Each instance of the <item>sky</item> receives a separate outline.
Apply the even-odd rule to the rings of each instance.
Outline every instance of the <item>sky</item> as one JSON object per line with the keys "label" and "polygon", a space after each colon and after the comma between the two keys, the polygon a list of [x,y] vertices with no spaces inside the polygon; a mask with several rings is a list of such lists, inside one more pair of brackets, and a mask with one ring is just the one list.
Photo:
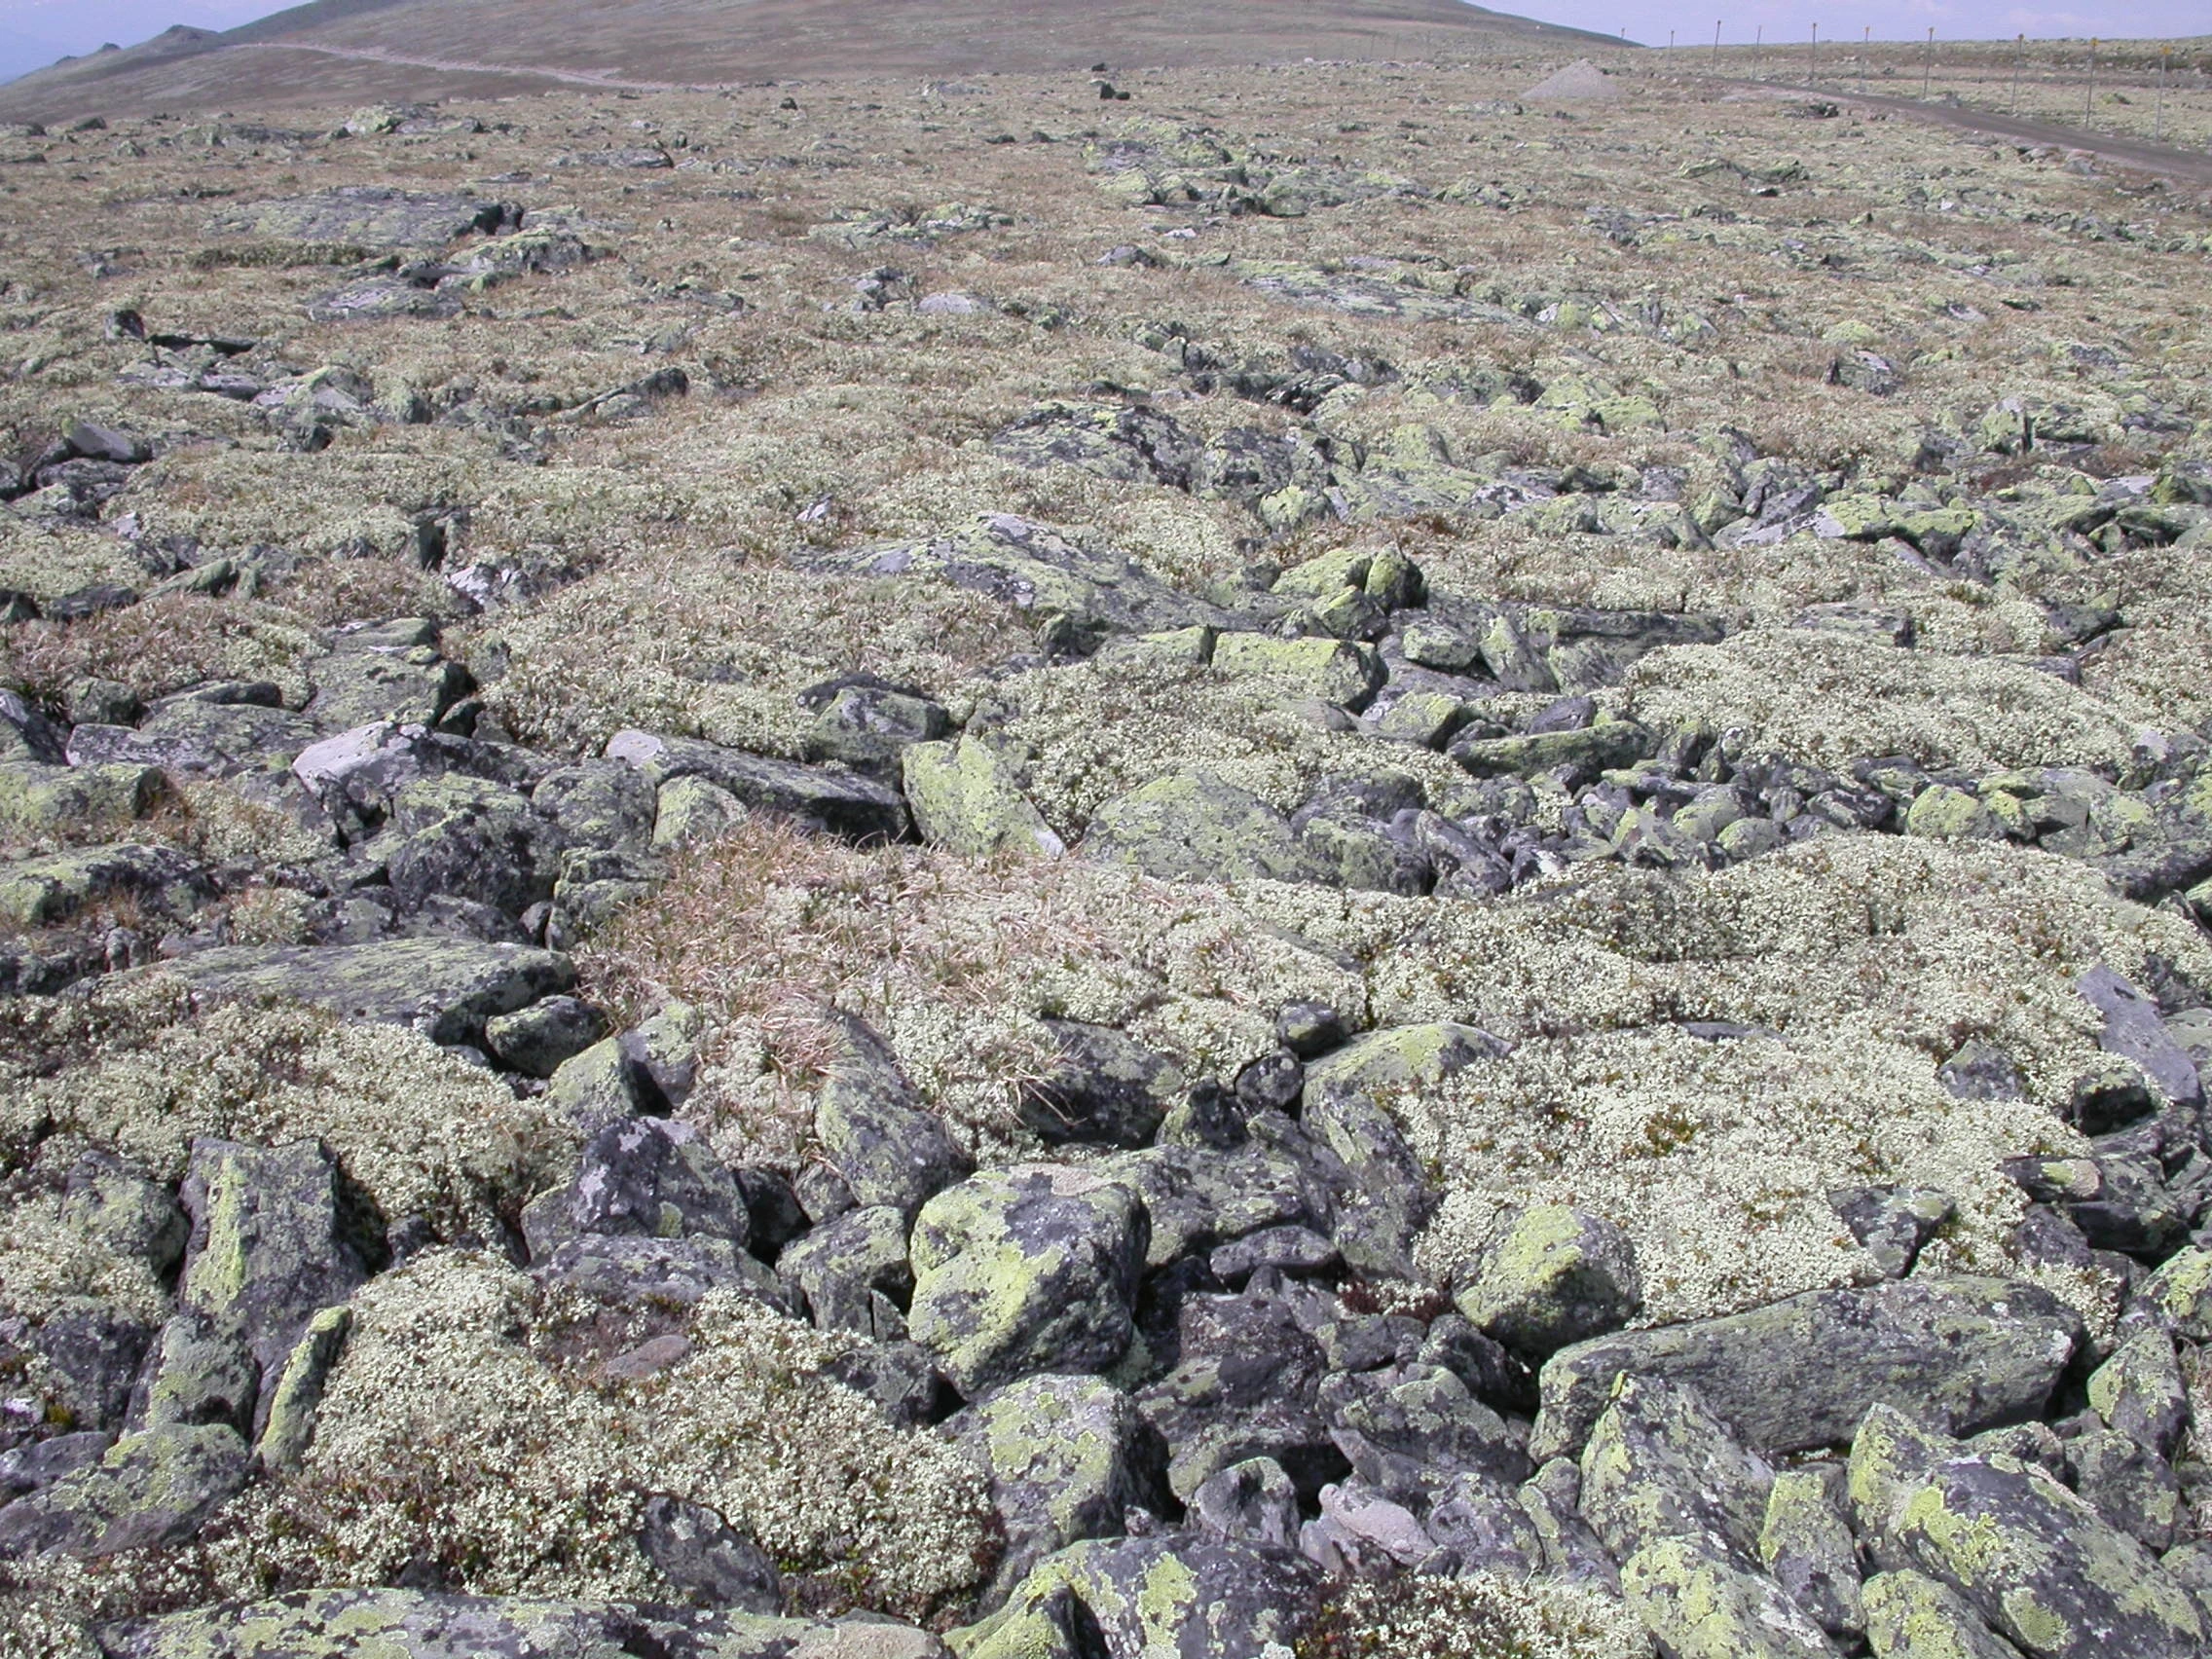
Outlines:
{"label": "sky", "polygon": [[[1932,24],[1941,39],[2088,36],[2115,38],[2180,35],[2212,31],[2212,13],[2205,0],[2118,0],[2111,4],[2012,4],[2006,0],[1490,0],[1494,8],[1611,34],[1627,29],[1630,38],[1660,46],[1673,28],[1681,43],[1710,42],[1714,21],[1721,20],[1723,42],[1750,42],[1760,25],[1768,42],[1803,40],[1817,21],[1824,39],[1856,39],[1870,25],[1876,38],[1920,40]],[[38,67],[63,54],[84,54],[107,42],[133,45],[175,23],[225,29],[283,8],[293,0],[0,0],[0,80]]]}

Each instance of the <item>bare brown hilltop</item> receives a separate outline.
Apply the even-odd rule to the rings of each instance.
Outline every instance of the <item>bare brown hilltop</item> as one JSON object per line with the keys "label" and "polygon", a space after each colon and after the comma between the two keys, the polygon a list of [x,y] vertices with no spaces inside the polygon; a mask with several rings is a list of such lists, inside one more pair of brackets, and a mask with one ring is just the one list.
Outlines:
{"label": "bare brown hilltop", "polygon": [[1195,5],[1033,0],[907,0],[868,7],[838,0],[315,0],[224,34],[177,28],[141,45],[65,61],[0,89],[0,112],[13,119],[48,121],[102,114],[341,100],[348,97],[421,98],[534,91],[561,83],[657,90],[861,72],[950,76],[986,72],[1073,72],[1330,59],[1371,59],[1473,53],[1518,43],[1587,50],[1619,42],[1450,0],[1206,0]]}

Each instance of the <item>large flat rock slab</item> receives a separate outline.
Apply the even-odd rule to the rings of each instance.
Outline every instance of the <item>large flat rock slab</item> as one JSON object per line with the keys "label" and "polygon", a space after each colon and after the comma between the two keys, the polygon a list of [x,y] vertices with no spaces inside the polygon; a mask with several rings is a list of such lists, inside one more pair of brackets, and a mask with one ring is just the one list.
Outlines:
{"label": "large flat rock slab", "polygon": [[1696,1387],[1708,1405],[1760,1451],[1784,1453],[1848,1442],[1870,1406],[1889,1405],[1930,1427],[1960,1435],[2039,1416],[2072,1356],[2082,1327],[2076,1314],[2039,1287],[1996,1278],[1957,1277],[1812,1292],[1739,1314],[1597,1338],[1560,1350],[1541,1371],[1542,1407],[1530,1451],[1538,1460],[1574,1450],[1584,1442],[1622,1375],[1656,1378]]}
{"label": "large flat rock slab", "polygon": [[160,969],[203,992],[230,996],[276,996],[307,1003],[344,1016],[409,1025],[441,1045],[480,1042],[486,1020],[572,986],[575,973],[566,956],[526,946],[437,939],[401,939],[348,945],[216,948],[180,958]]}

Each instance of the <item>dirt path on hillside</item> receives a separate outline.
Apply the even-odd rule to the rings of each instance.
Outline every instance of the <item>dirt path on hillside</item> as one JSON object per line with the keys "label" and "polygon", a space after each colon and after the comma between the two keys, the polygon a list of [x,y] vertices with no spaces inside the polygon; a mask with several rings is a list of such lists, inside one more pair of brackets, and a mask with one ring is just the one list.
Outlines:
{"label": "dirt path on hillside", "polygon": [[1873,109],[1979,135],[2082,152],[2125,166],[2212,186],[2212,155],[2141,140],[2093,132],[2077,127],[2019,118],[1967,105],[1954,105],[1839,90],[1828,86],[1803,87],[1714,77],[1709,84],[1764,93],[1779,98],[1814,98]]}
{"label": "dirt path on hillside", "polygon": [[226,52],[302,52],[339,58],[457,73],[511,77],[532,77],[597,89],[646,92],[702,92],[722,90],[719,84],[700,85],[628,79],[608,74],[527,64],[503,64],[416,56],[371,49],[350,49],[296,42],[240,42],[217,49]]}

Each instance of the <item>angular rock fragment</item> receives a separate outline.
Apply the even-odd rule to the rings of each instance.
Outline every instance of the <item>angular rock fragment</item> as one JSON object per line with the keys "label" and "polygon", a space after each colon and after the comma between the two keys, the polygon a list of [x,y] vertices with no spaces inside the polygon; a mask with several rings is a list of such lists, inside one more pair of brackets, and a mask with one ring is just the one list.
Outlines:
{"label": "angular rock fragment", "polygon": [[332,946],[225,946],[194,953],[163,965],[161,972],[180,978],[197,990],[237,997],[274,996],[307,1003],[346,1017],[408,1024],[437,1044],[472,1043],[481,1037],[485,1020],[571,988],[574,975],[566,957],[523,946],[421,937]]}
{"label": "angular rock fragment", "polygon": [[910,1217],[929,1198],[972,1172],[975,1162],[953,1140],[940,1120],[924,1110],[888,1046],[872,1030],[851,1015],[836,1015],[838,1051],[826,1073],[816,1100],[815,1133],[860,1205],[888,1205]]}
{"label": "angular rock fragment", "polygon": [[1961,1433],[2039,1414],[2073,1354],[2080,1328],[2074,1313],[2040,1288],[1993,1278],[1906,1279],[1870,1288],[1812,1292],[1745,1313],[1591,1340],[1555,1353],[1541,1371],[1542,1404],[1530,1455],[1545,1457],[1580,1446],[1619,1375],[1654,1376],[1689,1384],[1758,1452],[1777,1453],[1839,1444],[1851,1436],[1869,1405],[1890,1404]]}
{"label": "angular rock fragment", "polygon": [[917,1215],[909,1247],[916,1282],[908,1320],[914,1340],[937,1354],[955,1386],[969,1396],[1035,1371],[1097,1372],[1119,1361],[1134,1332],[1130,1311],[1149,1230],[1143,1204],[1131,1188],[1072,1167],[1019,1165],[977,1175],[935,1196]]}

